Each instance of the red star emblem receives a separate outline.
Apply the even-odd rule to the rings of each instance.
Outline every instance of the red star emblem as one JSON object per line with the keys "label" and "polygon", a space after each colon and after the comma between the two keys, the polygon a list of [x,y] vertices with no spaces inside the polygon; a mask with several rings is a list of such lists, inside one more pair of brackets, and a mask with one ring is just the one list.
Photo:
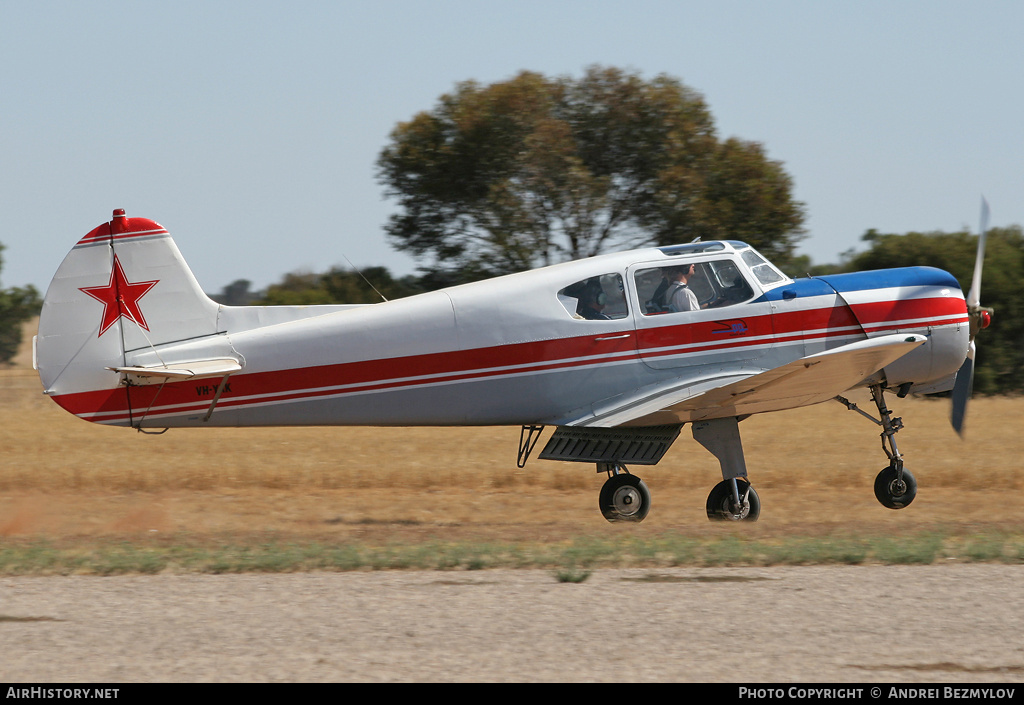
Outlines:
{"label": "red star emblem", "polygon": [[148,331],[148,326],[139,306],[139,301],[159,280],[140,282],[128,282],[118,258],[115,254],[110,281],[107,285],[94,287],[80,288],[81,291],[104,304],[104,310],[99,335],[100,337],[121,317],[127,318]]}

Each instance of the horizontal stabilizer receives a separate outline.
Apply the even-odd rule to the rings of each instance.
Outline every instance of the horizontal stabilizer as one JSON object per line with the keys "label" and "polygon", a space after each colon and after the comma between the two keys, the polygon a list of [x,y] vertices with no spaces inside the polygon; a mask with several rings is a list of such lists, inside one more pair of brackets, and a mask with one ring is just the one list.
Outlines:
{"label": "horizontal stabilizer", "polygon": [[236,359],[214,359],[175,364],[170,366],[165,365],[148,367],[108,367],[107,369],[128,375],[129,380],[134,384],[158,384],[167,381],[176,381],[227,376],[241,370],[242,366]]}

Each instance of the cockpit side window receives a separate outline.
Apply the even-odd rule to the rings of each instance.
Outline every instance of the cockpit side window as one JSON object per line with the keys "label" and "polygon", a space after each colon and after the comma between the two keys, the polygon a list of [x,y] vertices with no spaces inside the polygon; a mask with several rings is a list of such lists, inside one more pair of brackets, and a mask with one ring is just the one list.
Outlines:
{"label": "cockpit side window", "polygon": [[[715,308],[732,305],[751,299],[755,294],[734,262],[729,259],[720,259],[669,266],[642,269],[637,271],[634,278],[642,312],[646,315],[652,315],[698,309]],[[687,289],[692,293],[692,297],[683,290]]]}
{"label": "cockpit side window", "polygon": [[574,283],[558,291],[558,299],[569,314],[575,318],[589,320],[612,320],[624,318],[629,314],[625,296],[622,277],[616,272],[588,278]]}

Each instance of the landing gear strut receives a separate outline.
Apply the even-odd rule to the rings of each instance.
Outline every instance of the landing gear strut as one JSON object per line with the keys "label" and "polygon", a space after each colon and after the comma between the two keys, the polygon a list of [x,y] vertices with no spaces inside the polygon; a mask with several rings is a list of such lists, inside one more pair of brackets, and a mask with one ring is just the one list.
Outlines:
{"label": "landing gear strut", "polygon": [[691,426],[693,437],[720,461],[723,480],[713,488],[707,499],[706,508],[708,519],[715,521],[757,521],[760,511],[760,502],[757,494],[746,479],[747,473],[738,427],[739,419],[735,417],[694,422]]}
{"label": "landing gear strut", "polygon": [[624,465],[613,463],[598,463],[598,472],[607,472],[609,477],[602,487],[599,499],[599,506],[604,517],[610,522],[641,522],[650,511],[651,495],[646,485],[640,478],[630,474]]}
{"label": "landing gear strut", "polygon": [[883,449],[889,460],[889,465],[877,475],[874,484],[874,493],[879,502],[884,506],[891,509],[900,509],[909,505],[916,497],[917,483],[912,474],[904,468],[903,458],[899,452],[895,440],[895,434],[904,427],[901,418],[893,418],[884,401],[882,386],[877,384],[870,387],[872,398],[879,412],[880,420],[875,419],[861,410],[853,403],[841,396],[835,397],[838,401],[882,427],[881,440]]}

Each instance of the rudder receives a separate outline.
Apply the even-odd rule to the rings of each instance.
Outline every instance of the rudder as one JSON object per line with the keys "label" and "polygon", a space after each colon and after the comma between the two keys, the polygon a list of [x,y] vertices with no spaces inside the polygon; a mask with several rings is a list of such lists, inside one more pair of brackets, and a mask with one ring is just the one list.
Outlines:
{"label": "rudder", "polygon": [[148,218],[127,218],[122,208],[114,211],[112,220],[93,229],[74,246],[57,271],[44,298],[36,344],[36,364],[45,393],[74,414],[99,421],[105,409],[123,409],[132,407],[121,375],[109,369],[127,365],[133,352],[218,333],[218,304],[205,295],[166,229]]}

